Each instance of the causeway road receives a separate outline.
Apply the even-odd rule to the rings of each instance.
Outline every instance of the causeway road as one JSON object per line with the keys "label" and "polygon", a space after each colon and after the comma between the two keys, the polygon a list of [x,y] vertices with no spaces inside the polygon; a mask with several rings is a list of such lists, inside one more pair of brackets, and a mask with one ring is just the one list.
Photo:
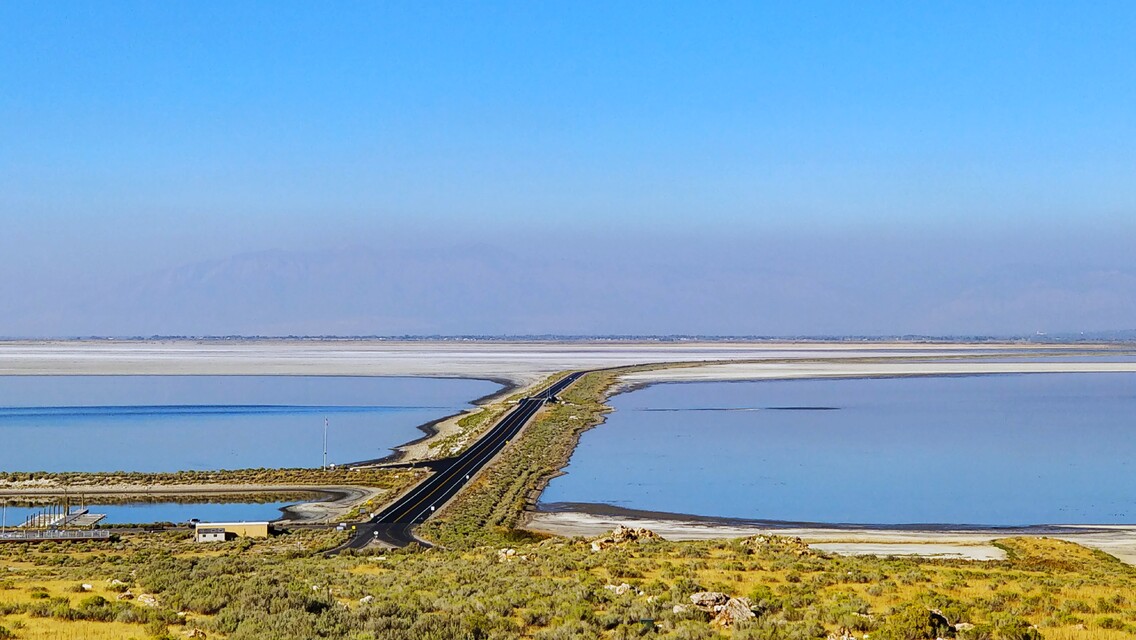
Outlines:
{"label": "causeway road", "polygon": [[451,499],[516,436],[537,411],[585,373],[581,371],[572,373],[538,393],[520,400],[517,405],[484,435],[464,452],[454,457],[435,461],[431,465],[435,472],[402,497],[366,522],[354,525],[352,537],[344,544],[329,551],[328,555],[351,549],[361,549],[375,540],[401,548],[415,542],[423,543],[412,534],[412,529],[439,511]]}

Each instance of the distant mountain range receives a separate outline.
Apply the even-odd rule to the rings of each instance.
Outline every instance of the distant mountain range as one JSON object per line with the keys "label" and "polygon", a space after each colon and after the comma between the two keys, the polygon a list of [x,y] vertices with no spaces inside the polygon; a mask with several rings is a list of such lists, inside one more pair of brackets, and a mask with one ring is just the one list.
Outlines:
{"label": "distant mountain range", "polygon": [[[10,273],[0,284],[0,297],[15,302],[0,317],[0,336],[412,336],[645,339],[883,339],[934,340],[950,338],[1050,341],[1134,340],[1136,330],[1068,331],[1068,327],[1126,325],[1136,317],[1136,274],[1117,269],[1047,270],[1028,264],[1008,268],[960,264],[945,272],[933,261],[920,265],[909,256],[873,262],[857,255],[842,256],[835,247],[826,263],[796,253],[793,247],[728,252],[667,247],[595,251],[539,235],[515,251],[477,242],[433,251],[352,247],[312,251],[269,250],[186,264],[130,278],[109,279],[95,272],[74,278],[58,289],[36,288],[32,278]],[[916,332],[894,333],[900,328],[919,328]]]}
{"label": "distant mountain range", "polygon": [[98,331],[121,335],[126,326],[134,333],[219,334],[353,334],[382,332],[416,326],[428,331],[444,332],[483,326],[485,300],[509,305],[508,290],[526,286],[524,275],[516,273],[505,260],[472,250],[441,255],[386,254],[359,248],[308,252],[269,251],[237,255],[221,260],[196,263],[153,273],[133,282],[120,283],[88,295],[83,302],[88,317],[103,326]]}

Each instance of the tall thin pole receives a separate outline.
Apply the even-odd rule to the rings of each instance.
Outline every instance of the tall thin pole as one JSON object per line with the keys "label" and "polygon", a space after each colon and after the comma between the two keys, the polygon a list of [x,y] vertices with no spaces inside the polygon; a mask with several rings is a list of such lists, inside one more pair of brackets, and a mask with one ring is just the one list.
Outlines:
{"label": "tall thin pole", "polygon": [[325,418],[323,434],[323,468],[326,469],[327,467],[327,441],[328,423],[328,419],[326,416]]}

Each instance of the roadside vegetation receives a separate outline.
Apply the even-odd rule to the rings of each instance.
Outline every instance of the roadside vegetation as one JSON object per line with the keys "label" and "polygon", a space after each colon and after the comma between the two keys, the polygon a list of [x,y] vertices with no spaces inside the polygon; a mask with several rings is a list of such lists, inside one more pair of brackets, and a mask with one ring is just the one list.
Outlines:
{"label": "roadside vegetation", "polygon": [[503,400],[485,405],[462,416],[457,422],[457,432],[435,439],[429,443],[430,459],[435,459],[457,455],[473,444],[481,435],[500,420],[522,398],[529,394],[537,392],[566,376],[569,372],[560,372],[549,377],[538,384],[528,386],[517,390],[507,396]]}
{"label": "roadside vegetation", "polygon": [[[1007,559],[983,562],[908,558],[838,557],[815,552],[795,539],[765,536],[734,540],[671,542],[646,534],[610,542],[538,536],[521,528],[525,509],[568,458],[581,432],[603,421],[606,393],[618,372],[606,371],[585,375],[539,416],[465,492],[419,533],[440,545],[431,549],[375,550],[325,559],[320,552],[344,540],[342,532],[298,530],[268,539],[197,545],[185,531],[130,535],[109,542],[0,544],[0,638],[229,638],[233,640],[339,638],[370,640],[660,638],[670,640],[762,639],[981,640],[1118,640],[1136,634],[1136,569],[1100,552],[1044,537],[999,540]],[[692,594],[714,591],[741,603],[751,615],[722,624],[715,614],[693,605]]]}
{"label": "roadside vegetation", "polygon": [[[603,404],[606,392],[615,379],[613,372],[598,372],[584,376],[562,393],[560,402],[546,405],[491,467],[487,468],[456,498],[447,505],[439,516],[417,530],[417,535],[450,548],[460,548],[489,544],[503,545],[533,538],[532,534],[518,528],[529,505],[534,502],[545,485],[567,462],[582,432],[602,422],[603,417],[610,409]],[[548,384],[554,383],[557,378],[548,379]]]}
{"label": "roadside vegetation", "polygon": [[436,459],[456,455],[472,444],[489,428],[508,412],[510,405],[505,402],[501,402],[479,408],[470,412],[457,420],[457,430],[453,433],[434,439],[428,443],[429,459]]}

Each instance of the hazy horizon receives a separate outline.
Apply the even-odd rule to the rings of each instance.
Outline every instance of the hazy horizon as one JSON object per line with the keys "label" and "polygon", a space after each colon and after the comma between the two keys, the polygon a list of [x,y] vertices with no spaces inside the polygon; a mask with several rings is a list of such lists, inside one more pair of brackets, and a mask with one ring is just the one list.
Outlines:
{"label": "hazy horizon", "polygon": [[0,337],[199,335],[1027,335],[1136,329],[1136,122],[1135,5],[1118,2],[1075,7],[1057,3],[952,3],[641,5],[635,3],[348,5],[333,13],[294,2],[198,6],[127,3],[0,4],[0,297]]}

